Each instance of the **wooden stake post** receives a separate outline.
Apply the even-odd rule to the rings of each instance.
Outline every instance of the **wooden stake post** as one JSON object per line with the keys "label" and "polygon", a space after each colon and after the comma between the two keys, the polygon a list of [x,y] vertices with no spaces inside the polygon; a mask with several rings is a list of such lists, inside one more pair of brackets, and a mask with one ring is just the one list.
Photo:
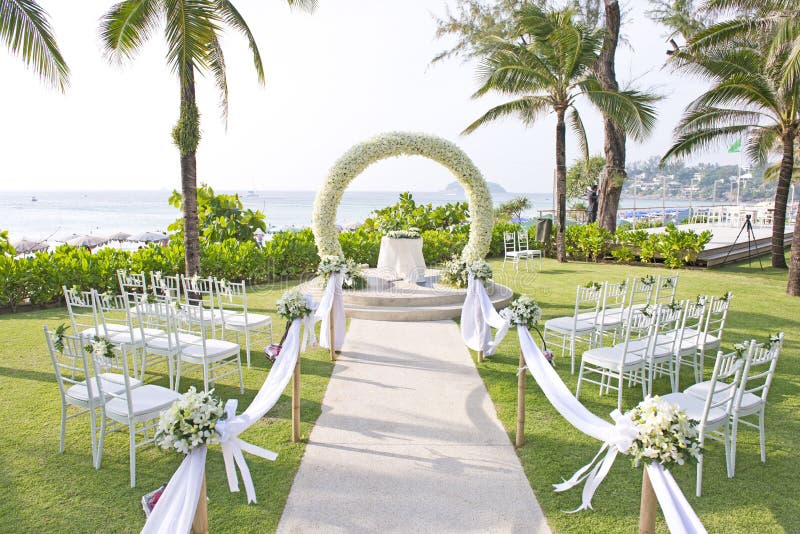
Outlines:
{"label": "wooden stake post", "polygon": [[332,305],[329,320],[329,336],[330,354],[330,358],[332,362],[336,360],[335,346],[334,339],[334,309]]}
{"label": "wooden stake post", "polygon": [[300,357],[298,353],[298,358],[294,370],[292,382],[292,434],[291,439],[292,443],[297,443],[300,439],[300,379],[301,375],[300,362]]}
{"label": "wooden stake post", "polygon": [[639,534],[654,534],[655,530],[655,523],[657,504],[657,499],[655,494],[646,467],[643,471],[642,491],[640,509]]}
{"label": "wooden stake post", "polygon": [[192,530],[193,534],[208,534],[209,530],[208,521],[206,482],[206,476],[204,471],[200,493],[198,499],[198,503],[192,525]]}
{"label": "wooden stake post", "polygon": [[478,352],[478,362],[481,363],[484,361],[484,351],[482,350]]}
{"label": "wooden stake post", "polygon": [[522,351],[520,351],[519,365],[518,382],[517,422],[516,435],[515,446],[520,448],[524,443],[525,409],[525,388],[526,378],[524,369],[525,365],[524,357]]}

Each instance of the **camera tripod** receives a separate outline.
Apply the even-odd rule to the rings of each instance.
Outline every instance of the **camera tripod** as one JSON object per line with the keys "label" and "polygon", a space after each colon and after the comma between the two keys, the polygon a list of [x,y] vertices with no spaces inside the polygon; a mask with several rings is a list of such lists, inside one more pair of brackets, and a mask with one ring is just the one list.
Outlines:
{"label": "camera tripod", "polygon": [[[722,263],[726,263],[731,252],[736,245],[743,232],[746,231],[748,247],[748,264],[751,265],[752,261],[752,244],[754,244],[756,240],[751,220],[751,214],[745,214],[746,219],[733,243],[730,247]],[[758,259],[761,270],[763,270],[763,266],[760,255]]]}

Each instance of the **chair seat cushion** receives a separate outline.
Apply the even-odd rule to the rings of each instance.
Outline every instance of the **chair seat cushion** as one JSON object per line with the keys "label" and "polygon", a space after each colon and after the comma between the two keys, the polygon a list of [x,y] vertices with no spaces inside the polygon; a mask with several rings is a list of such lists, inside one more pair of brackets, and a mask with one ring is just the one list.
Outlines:
{"label": "chair seat cushion", "polygon": [[[685,389],[684,393],[688,394],[697,398],[704,400],[707,398],[711,383],[710,381],[704,381],[693,385]],[[762,401],[761,397],[749,392],[745,392],[742,397],[740,409],[748,409],[759,406]],[[723,400],[723,397],[733,392],[733,390],[716,393],[713,401],[716,402]]]}
{"label": "chair seat cushion", "polygon": [[[166,351],[170,350],[170,341],[167,337],[167,335],[162,333],[162,335],[148,338],[145,343],[145,348],[158,351]],[[197,344],[202,342],[202,337],[184,333],[178,333],[178,339],[180,343],[191,344]],[[172,350],[176,352],[178,348],[175,344],[175,339],[173,335],[172,344]]]}
{"label": "chair seat cushion", "polygon": [[719,346],[720,343],[720,339],[714,335],[708,334],[705,337],[705,343],[702,343],[703,338],[703,334],[702,332],[692,328],[685,328],[684,331],[684,338],[693,338],[695,341],[697,346],[700,347],[704,346],[709,347]]}
{"label": "chair seat cushion", "polygon": [[[142,345],[147,338],[147,334],[143,335],[141,331],[137,329],[138,330],[134,330],[133,334],[129,331],[120,332],[111,334],[107,337],[110,342],[114,344],[123,344]],[[155,331],[157,332],[161,332],[161,335],[164,335],[163,331]],[[154,329],[148,329],[152,331]]]}
{"label": "chair seat cushion", "polygon": [[[672,346],[669,342],[672,340],[665,335],[659,335],[654,348],[653,357],[657,359],[667,357],[673,355]],[[647,338],[642,338],[630,341],[629,341],[627,350],[634,353],[644,355],[648,347],[649,339]],[[625,344],[623,343],[625,342],[615,345],[616,348],[623,349]]]}
{"label": "chair seat cushion", "polygon": [[565,316],[547,320],[544,326],[545,330],[551,330],[562,333],[571,333],[574,325],[575,333],[583,333],[591,331],[594,329],[594,325],[592,321],[578,320],[576,323],[574,317]]}
{"label": "chair seat cushion", "polygon": [[[215,339],[206,339],[206,351],[205,358],[210,359],[219,359],[239,354],[240,350],[240,346],[236,343]],[[196,344],[182,345],[181,355],[188,358],[202,360],[204,357],[202,339]]]}
{"label": "chair seat cushion", "polygon": [[[705,400],[685,393],[671,393],[661,396],[662,400],[675,404],[685,411],[688,418],[701,421],[705,407]],[[721,408],[711,408],[708,415],[707,424],[714,424],[723,421],[727,421],[728,415],[726,411]]]}
{"label": "chair seat cushion", "polygon": [[[133,412],[132,416],[140,416],[146,414],[151,414],[154,418],[158,416],[161,411],[167,409],[173,402],[179,398],[179,394],[173,390],[160,386],[150,384],[139,387],[130,391]],[[128,411],[127,402],[125,398],[113,398],[106,405],[106,411],[111,414],[122,416],[128,416]]]}
{"label": "chair seat cushion", "polygon": [[[98,331],[104,332],[103,328],[92,327],[82,330],[79,335],[84,338],[93,338],[98,335]],[[107,331],[113,333],[124,332],[128,332],[129,328],[125,325],[113,324],[108,324],[106,327]]]}
{"label": "chair seat cushion", "polygon": [[[124,393],[125,389],[124,376],[116,373],[103,373],[98,377],[93,377],[92,392],[93,400],[98,401],[100,397],[100,387],[106,397],[109,393],[118,394]],[[87,387],[85,381],[74,385],[67,389],[66,396],[78,401],[85,403],[89,401],[89,396]],[[142,385],[140,381],[130,377],[129,381],[132,388]]]}
{"label": "chair seat cushion", "polygon": [[616,347],[597,347],[584,352],[582,356],[583,362],[613,370],[619,370],[621,365],[623,365],[623,355],[624,357],[624,365],[627,367],[634,366],[642,363],[644,359],[642,355],[630,352],[624,355],[622,350]]}
{"label": "chair seat cushion", "polygon": [[271,317],[265,315],[250,313],[245,314],[226,314],[224,320],[225,326],[234,329],[244,329],[246,323],[247,329],[252,329],[265,326],[272,323]]}

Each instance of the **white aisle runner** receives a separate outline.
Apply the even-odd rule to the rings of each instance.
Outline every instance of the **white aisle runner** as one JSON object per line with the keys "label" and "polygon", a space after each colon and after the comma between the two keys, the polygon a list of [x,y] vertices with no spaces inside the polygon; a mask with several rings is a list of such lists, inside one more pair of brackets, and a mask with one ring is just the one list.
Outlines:
{"label": "white aisle runner", "polygon": [[497,417],[495,409],[453,322],[385,322],[353,319],[343,349],[323,400],[323,411],[310,436],[309,442],[277,530],[281,533],[333,532],[550,532],[509,439]]}

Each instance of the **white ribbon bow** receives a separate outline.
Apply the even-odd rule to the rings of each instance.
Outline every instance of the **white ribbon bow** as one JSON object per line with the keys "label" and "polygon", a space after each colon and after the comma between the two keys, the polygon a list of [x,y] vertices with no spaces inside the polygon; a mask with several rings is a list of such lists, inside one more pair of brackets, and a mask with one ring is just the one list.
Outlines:
{"label": "white ribbon bow", "polygon": [[247,497],[248,503],[256,502],[255,490],[251,475],[243,454],[245,452],[273,461],[277,458],[277,453],[268,450],[246,442],[237,436],[249,426],[241,417],[236,417],[236,411],[238,404],[238,399],[229,399],[225,404],[226,419],[217,423],[216,429],[220,435],[220,442],[230,491],[239,492],[238,479],[236,472],[236,466],[241,473]]}
{"label": "white ribbon bow", "polygon": [[[612,467],[618,453],[625,454],[639,435],[638,428],[628,415],[622,413],[617,408],[610,414],[615,423],[613,430],[596,455],[589,463],[578,470],[570,479],[558,484],[554,484],[555,492],[563,492],[579,484],[585,480],[582,496],[582,502],[580,507],[568,513],[572,513],[592,508],[591,501],[594,494]],[[606,453],[602,460],[597,462],[605,450]]]}

